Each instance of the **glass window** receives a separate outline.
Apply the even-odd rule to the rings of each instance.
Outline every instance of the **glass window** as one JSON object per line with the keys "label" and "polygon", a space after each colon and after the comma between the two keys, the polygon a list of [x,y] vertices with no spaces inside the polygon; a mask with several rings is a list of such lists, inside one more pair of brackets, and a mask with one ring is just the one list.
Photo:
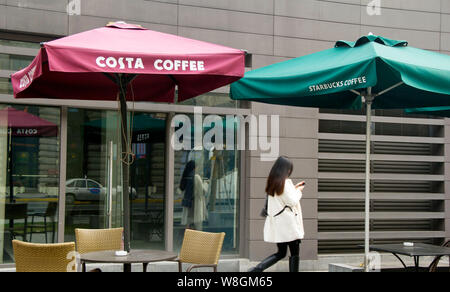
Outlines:
{"label": "glass window", "polygon": [[13,261],[13,256],[11,240],[15,238],[29,242],[44,243],[57,242],[57,206],[59,197],[59,142],[60,112],[59,108],[18,105],[10,106],[0,104],[0,195],[3,202],[0,206],[0,243],[2,251],[0,255],[0,263],[8,263]]}
{"label": "glass window", "polygon": [[93,181],[89,180],[87,183],[87,187],[90,188],[96,188],[98,189],[102,187],[97,183]]}
{"label": "glass window", "polygon": [[10,40],[0,39],[0,45],[12,47],[17,47],[40,49],[40,45],[39,43],[27,42]]}
{"label": "glass window", "polygon": [[165,249],[165,226],[164,222],[165,218],[166,188],[166,164],[165,160],[166,144],[166,114],[161,114],[135,113],[133,116],[132,150],[135,155],[135,161],[130,167],[131,202],[130,206],[131,210],[131,226],[132,234],[131,243],[133,248],[144,249],[157,249],[161,250]]}
{"label": "glass window", "polygon": [[218,107],[239,108],[240,104],[239,101],[233,100],[230,98],[228,94],[216,93],[208,93],[196,97],[191,99],[190,99],[180,102],[180,104],[185,105],[197,106]]}
{"label": "glass window", "polygon": [[[206,147],[202,150],[183,150],[175,151],[174,219],[174,250],[180,249],[186,228],[212,232],[226,232],[223,248],[223,253],[238,253],[239,213],[239,183],[240,173],[239,168],[240,158],[239,151],[233,149],[217,150],[221,147],[213,148]],[[189,141],[186,145],[194,141],[196,127],[191,131],[191,135],[180,136],[180,142]],[[203,137],[209,135],[212,128],[203,127]],[[222,127],[223,142],[226,143],[225,127]],[[212,142],[219,141],[218,137],[211,137]],[[179,130],[185,126],[180,125],[175,131]],[[191,116],[191,124],[195,125]]]}
{"label": "glass window", "polygon": [[6,78],[0,78],[0,94],[13,94],[13,91],[12,86],[8,79]]}
{"label": "glass window", "polygon": [[120,152],[119,133],[117,125],[117,111],[104,111],[69,108],[67,118],[68,127],[67,154],[67,172],[66,179],[69,184],[66,188],[65,241],[75,241],[74,228],[80,228],[96,229],[122,226],[122,217],[121,168],[117,153]]}
{"label": "glass window", "polygon": [[84,180],[77,180],[75,184],[75,187],[78,188],[86,188],[86,181]]}
{"label": "glass window", "polygon": [[[122,196],[121,149],[119,125],[117,111],[104,111],[70,108],[68,112],[68,132],[71,133],[68,138],[67,165],[67,181],[74,179],[76,188],[66,187],[66,212],[65,235],[66,241],[74,240],[74,228],[88,228],[93,229],[123,226],[122,215]],[[165,172],[166,114],[133,113],[129,115],[130,122],[133,126],[131,148],[136,157],[130,167],[130,211],[131,247],[135,249],[165,249],[164,221],[165,215]]]}
{"label": "glass window", "polygon": [[15,71],[20,70],[28,66],[34,58],[33,56],[10,55],[6,54],[0,54],[0,70],[6,70]]}

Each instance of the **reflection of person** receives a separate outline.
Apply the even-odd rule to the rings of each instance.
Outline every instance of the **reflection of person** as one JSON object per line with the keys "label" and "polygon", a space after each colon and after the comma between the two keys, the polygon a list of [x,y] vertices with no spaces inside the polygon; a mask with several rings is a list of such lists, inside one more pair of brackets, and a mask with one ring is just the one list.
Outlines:
{"label": "reflection of person", "polygon": [[187,164],[184,170],[180,183],[180,188],[184,193],[182,203],[183,210],[181,224],[185,225],[189,228],[194,228],[197,230],[202,230],[202,224],[207,218],[206,201],[205,194],[206,192],[202,177],[196,172],[197,167],[195,161],[191,160]]}
{"label": "reflection of person", "polygon": [[289,260],[289,272],[298,272],[299,268],[299,252],[301,240],[304,236],[303,222],[300,201],[305,183],[303,181],[295,186],[290,178],[293,170],[293,163],[284,157],[280,157],[273,166],[267,181],[266,190],[268,200],[267,215],[264,228],[264,241],[277,244],[278,252],[270,256],[265,259],[255,267],[249,270],[249,272],[261,272],[273,265],[286,256],[288,246],[291,254]]}

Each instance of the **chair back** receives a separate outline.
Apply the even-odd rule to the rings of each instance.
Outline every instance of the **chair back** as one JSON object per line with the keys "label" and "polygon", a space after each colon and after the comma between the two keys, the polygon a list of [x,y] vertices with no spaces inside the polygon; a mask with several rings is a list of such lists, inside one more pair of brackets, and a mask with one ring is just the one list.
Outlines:
{"label": "chair back", "polygon": [[81,254],[98,251],[113,250],[120,250],[122,246],[122,240],[123,228],[114,228],[112,229],[75,229],[76,243],[77,252]]}
{"label": "chair back", "polygon": [[45,214],[46,217],[50,217],[51,218],[55,217],[55,216],[57,212],[58,203],[56,202],[49,202],[46,209]]}
{"label": "chair back", "polygon": [[16,268],[16,272],[75,272],[77,271],[75,259],[75,242],[52,244],[37,244],[24,242],[16,240],[12,240]]}
{"label": "chair back", "polygon": [[[436,256],[435,258],[428,268],[428,271],[431,272],[436,272],[438,270],[438,266],[440,262],[440,261],[443,256]],[[446,241],[442,246],[443,247],[450,247],[450,241]],[[450,261],[450,256],[449,259]]]}
{"label": "chair back", "polygon": [[217,233],[203,232],[194,230],[186,229],[179,257],[179,260],[182,262],[195,264],[202,265],[217,265],[219,260],[225,235],[225,233]]}
{"label": "chair back", "polygon": [[12,220],[25,219],[28,217],[27,212],[27,204],[17,203],[19,204],[11,204],[7,203],[9,204],[5,204],[5,220]]}

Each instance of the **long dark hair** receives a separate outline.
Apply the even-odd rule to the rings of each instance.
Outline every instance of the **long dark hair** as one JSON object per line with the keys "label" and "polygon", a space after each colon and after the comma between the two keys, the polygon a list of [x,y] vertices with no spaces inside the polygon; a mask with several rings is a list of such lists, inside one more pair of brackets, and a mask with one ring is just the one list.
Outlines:
{"label": "long dark hair", "polygon": [[269,176],[267,180],[266,190],[265,190],[267,194],[271,196],[275,196],[275,194],[280,195],[284,192],[285,180],[292,174],[293,170],[293,163],[287,158],[282,156],[277,159],[270,172]]}
{"label": "long dark hair", "polygon": [[192,180],[194,176],[195,172],[195,161],[191,160],[186,164],[186,165],[184,170],[182,176],[180,183],[180,189],[184,192],[188,184],[188,179]]}

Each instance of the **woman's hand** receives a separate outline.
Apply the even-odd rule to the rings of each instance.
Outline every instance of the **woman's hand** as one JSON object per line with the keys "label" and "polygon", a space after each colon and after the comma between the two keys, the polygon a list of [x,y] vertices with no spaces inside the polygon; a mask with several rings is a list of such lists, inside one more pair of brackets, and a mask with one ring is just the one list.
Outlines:
{"label": "woman's hand", "polygon": [[305,189],[306,182],[304,181],[301,182],[295,185],[295,188],[301,191],[303,191],[304,187]]}

